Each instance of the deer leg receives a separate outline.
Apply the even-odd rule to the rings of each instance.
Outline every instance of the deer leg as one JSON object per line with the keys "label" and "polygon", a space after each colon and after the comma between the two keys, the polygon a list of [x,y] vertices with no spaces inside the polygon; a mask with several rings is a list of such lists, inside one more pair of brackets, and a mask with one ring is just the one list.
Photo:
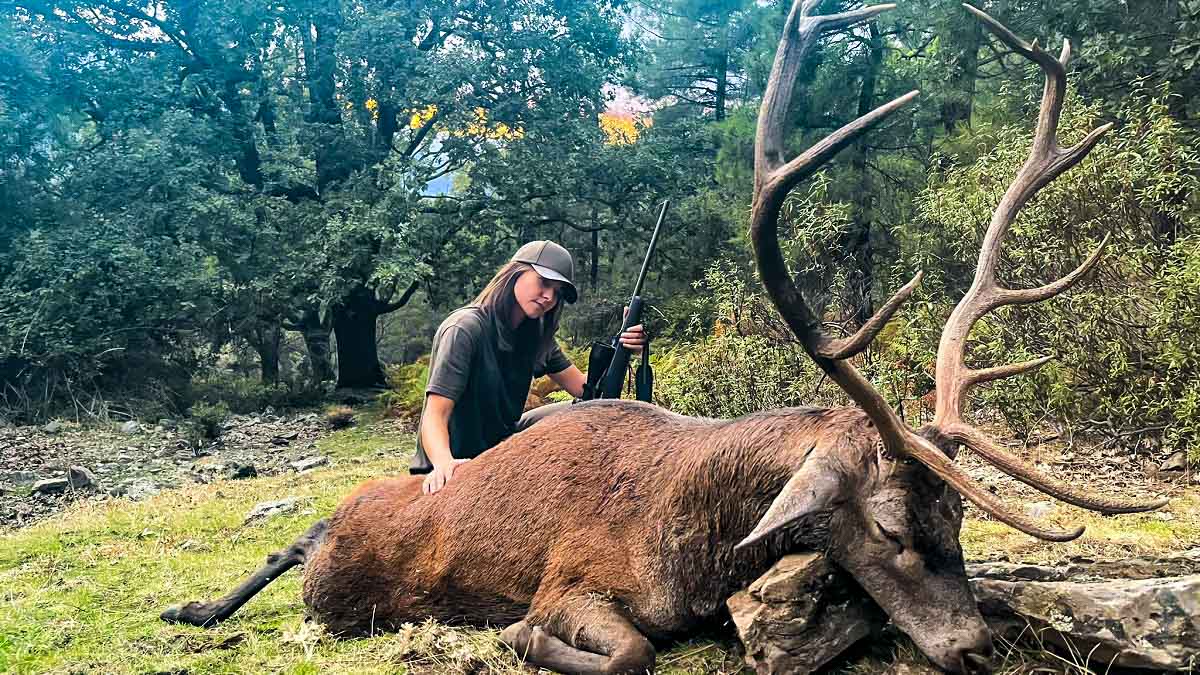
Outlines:
{"label": "deer leg", "polygon": [[279,576],[296,565],[304,564],[320,546],[324,539],[328,524],[328,520],[322,519],[316,523],[289,547],[268,555],[266,564],[227,595],[217,600],[205,602],[196,601],[170,607],[161,613],[160,618],[168,623],[184,623],[201,627],[211,626],[228,618],[239,608]]}
{"label": "deer leg", "polygon": [[[619,673],[646,673],[654,670],[656,652],[649,640],[638,631],[625,615],[608,602],[589,602],[582,610],[573,607],[569,616],[544,626],[532,626],[527,619],[510,626],[502,632],[501,639],[530,664],[564,673],[576,673],[582,675],[605,675]],[[552,633],[561,631],[566,634],[566,641]]]}

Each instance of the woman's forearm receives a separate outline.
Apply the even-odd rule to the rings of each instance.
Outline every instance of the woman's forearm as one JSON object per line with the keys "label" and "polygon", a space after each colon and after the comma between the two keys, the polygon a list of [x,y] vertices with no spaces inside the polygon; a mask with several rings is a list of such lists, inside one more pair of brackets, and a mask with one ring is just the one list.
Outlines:
{"label": "woman's forearm", "polygon": [[450,464],[453,460],[449,440],[449,419],[453,404],[452,400],[430,394],[423,412],[420,427],[420,436],[421,444],[431,463],[435,466],[444,466]]}

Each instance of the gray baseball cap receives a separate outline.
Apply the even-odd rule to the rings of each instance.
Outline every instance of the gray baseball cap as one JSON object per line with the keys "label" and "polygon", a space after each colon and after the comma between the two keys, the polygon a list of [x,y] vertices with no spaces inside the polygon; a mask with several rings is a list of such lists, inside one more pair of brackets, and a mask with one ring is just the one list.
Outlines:
{"label": "gray baseball cap", "polygon": [[512,261],[529,264],[542,278],[563,282],[562,295],[565,302],[574,303],[577,299],[578,291],[573,281],[574,275],[574,264],[570,253],[563,247],[552,241],[543,240],[530,242],[522,246],[513,256]]}

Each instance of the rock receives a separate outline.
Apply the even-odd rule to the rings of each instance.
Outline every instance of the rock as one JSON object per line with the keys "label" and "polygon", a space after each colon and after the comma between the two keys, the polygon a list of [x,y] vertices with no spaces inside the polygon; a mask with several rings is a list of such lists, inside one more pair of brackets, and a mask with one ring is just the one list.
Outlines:
{"label": "rock", "polygon": [[264,520],[268,518],[295,510],[299,504],[300,499],[296,497],[291,497],[274,501],[267,501],[256,504],[244,520],[243,524],[245,525],[257,520]]}
{"label": "rock", "polygon": [[140,424],[135,420],[131,420],[122,424],[119,429],[122,433],[129,434],[134,434],[140,431]]}
{"label": "rock", "polygon": [[76,465],[68,467],[67,478],[71,488],[83,490],[98,490],[100,486],[96,475],[86,467]]}
{"label": "rock", "polygon": [[45,479],[38,481],[33,485],[32,490],[34,493],[47,495],[64,493],[70,486],[69,480],[65,477],[58,477]]}
{"label": "rock", "polygon": [[[1169,670],[1183,670],[1195,666],[1194,660],[1200,651],[1200,574],[1141,579],[1106,579],[1098,581],[1038,581],[1019,578],[1020,570],[1008,570],[1017,573],[1007,578],[974,578],[971,585],[983,613],[994,631],[1011,639],[1031,629],[1044,642],[1068,649],[1075,654],[1086,654],[1095,663],[1107,666]],[[1047,576],[1043,568],[1032,568],[1036,576]]]}
{"label": "rock", "polygon": [[1157,467],[1159,472],[1184,472],[1188,469],[1187,455],[1186,451],[1181,450],[1173,453]]}
{"label": "rock", "polygon": [[223,478],[234,480],[258,477],[257,467],[252,464],[229,461],[213,456],[208,456],[194,462],[191,467],[192,471],[204,478],[198,482],[208,482],[213,479]]}
{"label": "rock", "polygon": [[327,457],[321,456],[315,456],[298,460],[289,464],[289,466],[299,473],[311,470],[319,466],[326,465],[329,461]]}
{"label": "rock", "polygon": [[817,670],[855,643],[886,623],[886,617],[844,573],[831,565],[822,554],[797,554],[784,557],[747,589],[733,596],[726,602],[745,650],[745,662],[759,674],[792,673],[803,675]]}
{"label": "rock", "polygon": [[230,463],[228,475],[231,479],[242,479],[253,478],[258,476],[257,468],[252,464]]}
{"label": "rock", "polygon": [[160,489],[152,480],[141,478],[143,479],[136,479],[124,485],[121,489],[121,494],[133,501],[141,501],[150,497],[158,493]]}
{"label": "rock", "polygon": [[1043,520],[1053,512],[1055,508],[1053,502],[1033,502],[1025,504],[1024,509],[1025,513],[1033,520]]}
{"label": "rock", "polygon": [[42,426],[41,429],[45,434],[56,434],[61,431],[63,427],[63,423],[57,420],[53,420]]}

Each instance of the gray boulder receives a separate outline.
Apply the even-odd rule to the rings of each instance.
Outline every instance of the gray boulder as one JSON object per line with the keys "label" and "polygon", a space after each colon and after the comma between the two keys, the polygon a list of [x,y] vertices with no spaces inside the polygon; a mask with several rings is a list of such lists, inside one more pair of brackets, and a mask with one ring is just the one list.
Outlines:
{"label": "gray boulder", "polygon": [[54,478],[49,478],[37,481],[32,487],[33,493],[46,495],[59,494],[64,493],[70,486],[69,480],[65,477],[56,477]]}
{"label": "gray boulder", "polygon": [[248,524],[260,520],[265,520],[274,516],[293,511],[299,506],[300,499],[296,497],[290,497],[285,499],[261,502],[255,505],[245,518],[243,524]]}
{"label": "gray boulder", "polygon": [[317,456],[302,459],[291,463],[288,465],[300,474],[320,466],[328,464],[328,458],[323,456]]}
{"label": "gray boulder", "polygon": [[99,482],[95,474],[86,467],[76,465],[68,467],[67,476],[70,487],[79,490],[98,490],[100,486]]}
{"label": "gray boulder", "polygon": [[745,649],[745,662],[759,674],[785,673],[805,675],[819,669],[851,646],[885,624],[886,618],[873,602],[820,553],[786,555],[748,588],[731,597],[726,603]]}
{"label": "gray boulder", "polygon": [[[1078,566],[1073,580],[1063,579],[1068,575],[1051,568],[1011,566],[1007,569],[993,565],[986,573],[990,576],[971,579],[971,585],[982,612],[995,632],[1011,638],[1031,630],[1046,643],[1089,656],[1094,663],[1119,667],[1164,670],[1187,670],[1200,666],[1200,573],[1156,578],[1102,578],[1105,569],[1091,570],[1089,565]],[[1176,564],[1159,565],[1159,573],[1184,571],[1193,567],[1186,558]],[[1137,564],[1129,573],[1139,577]]]}

